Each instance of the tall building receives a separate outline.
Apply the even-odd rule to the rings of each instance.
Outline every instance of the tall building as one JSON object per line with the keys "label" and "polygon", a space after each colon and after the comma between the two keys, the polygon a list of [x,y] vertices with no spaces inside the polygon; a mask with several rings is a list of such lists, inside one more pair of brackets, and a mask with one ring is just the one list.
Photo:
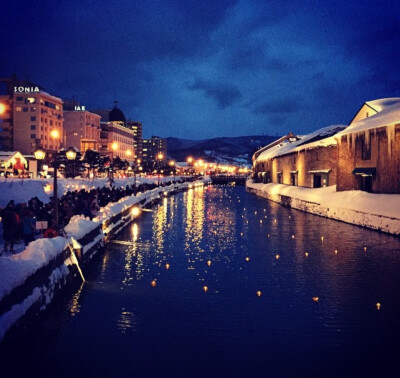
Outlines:
{"label": "tall building", "polygon": [[162,160],[166,159],[167,155],[167,143],[166,139],[161,138],[157,136],[152,136],[151,139],[143,139],[143,161],[149,164],[156,161],[157,157],[157,156],[160,152],[163,156]]}
{"label": "tall building", "polygon": [[15,76],[9,79],[0,79],[7,82],[7,95],[1,97],[1,102],[6,110],[1,117],[3,121],[1,124],[2,129],[0,133],[1,141],[1,149],[18,151],[26,155],[32,154],[38,146],[49,152],[54,152],[64,145],[63,132],[63,101],[59,98],[47,93],[40,87],[29,82],[16,80]]}
{"label": "tall building", "polygon": [[4,96],[0,96],[0,151],[13,151],[13,138],[12,140],[13,130],[12,114],[13,108],[13,97],[6,95],[2,95]]}
{"label": "tall building", "polygon": [[139,121],[132,121],[130,120],[126,122],[127,127],[133,130],[134,134],[134,144],[135,158],[138,159],[142,160],[143,158],[143,148],[142,135],[143,127],[141,122]]}
{"label": "tall building", "polygon": [[124,114],[121,110],[117,108],[117,104],[115,101],[115,107],[108,112],[108,120],[103,110],[99,111],[92,111],[95,113],[99,112],[101,117],[100,128],[100,146],[99,150],[101,154],[108,155],[113,158],[118,157],[131,163],[135,160],[134,140],[135,134],[133,130],[126,126],[126,119]]}
{"label": "tall building", "polygon": [[64,100],[64,126],[65,142],[67,147],[77,147],[83,155],[88,149],[99,151],[100,149],[100,122],[101,116],[88,111],[85,106],[74,100]]}

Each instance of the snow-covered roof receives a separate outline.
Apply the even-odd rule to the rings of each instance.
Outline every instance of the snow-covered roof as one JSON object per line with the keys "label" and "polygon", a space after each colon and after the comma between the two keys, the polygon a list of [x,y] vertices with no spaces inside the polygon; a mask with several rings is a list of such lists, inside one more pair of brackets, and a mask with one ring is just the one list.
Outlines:
{"label": "snow-covered roof", "polygon": [[264,161],[276,157],[299,151],[321,147],[326,147],[337,144],[337,142],[333,135],[347,127],[343,125],[332,125],[320,129],[304,136],[297,136],[298,140],[292,141],[288,139],[261,152],[257,159],[259,161]]}
{"label": "snow-covered roof", "polygon": [[42,95],[43,95],[53,100],[54,101],[58,102],[63,103],[63,100],[60,98],[56,96],[55,96],[43,91],[38,92]]}
{"label": "snow-covered roof", "polygon": [[400,98],[382,98],[384,99],[379,99],[365,102],[365,104],[369,106],[373,109],[378,112],[380,112],[395,104],[400,104]]}
{"label": "snow-covered roof", "polygon": [[380,111],[376,114],[353,123],[348,127],[337,134],[337,136],[340,136],[348,134],[361,132],[372,129],[389,125],[393,124],[400,123],[400,98],[388,98],[367,102],[365,104],[372,104],[375,110],[380,109]]}

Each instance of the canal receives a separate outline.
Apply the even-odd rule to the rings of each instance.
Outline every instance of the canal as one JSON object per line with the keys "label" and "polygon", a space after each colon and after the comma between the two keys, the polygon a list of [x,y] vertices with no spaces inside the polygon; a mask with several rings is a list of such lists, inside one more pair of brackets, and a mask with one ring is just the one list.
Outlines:
{"label": "canal", "polygon": [[400,347],[400,243],[399,238],[290,209],[247,193],[244,187],[224,186],[207,186],[165,198],[149,212],[143,212],[137,222],[128,226],[85,271],[86,282],[53,305],[50,311],[31,328],[23,329],[1,345],[1,369],[11,368],[14,376],[65,377],[299,377],[356,376],[374,373],[381,376],[398,365],[396,360]]}

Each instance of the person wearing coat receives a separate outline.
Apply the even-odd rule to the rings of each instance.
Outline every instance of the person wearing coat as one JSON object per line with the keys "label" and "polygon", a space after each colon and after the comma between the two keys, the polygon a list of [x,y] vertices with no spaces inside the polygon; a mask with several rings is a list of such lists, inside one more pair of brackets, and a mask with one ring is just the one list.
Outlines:
{"label": "person wearing coat", "polygon": [[15,207],[14,201],[12,199],[7,205],[1,212],[1,216],[3,228],[3,238],[5,242],[3,252],[7,251],[9,245],[9,251],[13,253],[14,251],[14,244],[17,237],[18,225],[18,219]]}

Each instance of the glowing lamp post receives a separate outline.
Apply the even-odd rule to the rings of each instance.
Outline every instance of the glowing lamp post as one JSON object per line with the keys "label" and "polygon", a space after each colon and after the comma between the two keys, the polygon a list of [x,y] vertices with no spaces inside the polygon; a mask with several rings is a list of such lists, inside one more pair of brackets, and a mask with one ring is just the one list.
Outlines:
{"label": "glowing lamp post", "polygon": [[161,152],[157,154],[158,166],[158,186],[160,186],[160,164],[164,157],[164,156]]}
{"label": "glowing lamp post", "polygon": [[[53,187],[53,206],[54,206],[53,225],[54,227],[58,228],[59,215],[58,208],[58,194],[57,179],[58,169],[60,165],[60,161],[59,160],[60,156],[60,152],[54,155],[54,159],[51,164],[54,168]],[[66,159],[71,161],[76,159],[77,151],[73,148],[68,148],[65,152]],[[46,156],[46,152],[39,148],[34,151],[34,156],[36,160],[43,161]]]}
{"label": "glowing lamp post", "polygon": [[169,163],[169,165],[172,169],[173,173],[173,181],[175,184],[175,161],[171,160]]}
{"label": "glowing lamp post", "polygon": [[115,152],[118,150],[118,146],[119,147],[117,142],[113,142],[111,145],[111,160],[109,172],[109,177],[112,181],[113,177],[113,173],[114,167],[113,168],[114,156]]}
{"label": "glowing lamp post", "polygon": [[136,163],[134,167],[134,184],[136,188],[136,179],[137,169],[139,169],[139,171],[140,171],[142,167],[140,166],[141,160],[142,159],[138,159],[137,158]]}

